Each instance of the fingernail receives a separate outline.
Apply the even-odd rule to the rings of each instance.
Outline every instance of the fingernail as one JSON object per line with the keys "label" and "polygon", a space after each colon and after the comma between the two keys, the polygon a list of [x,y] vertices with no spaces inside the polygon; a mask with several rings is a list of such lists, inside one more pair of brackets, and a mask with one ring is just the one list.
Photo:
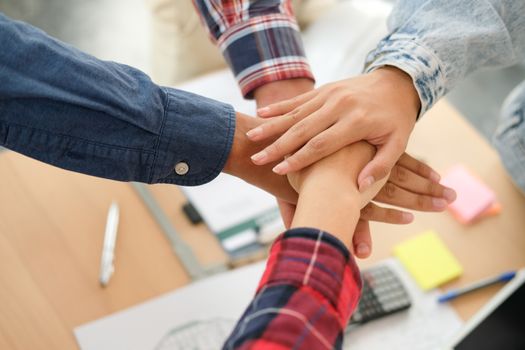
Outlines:
{"label": "fingernail", "polygon": [[404,223],[409,223],[413,221],[414,219],[414,215],[412,213],[404,212],[402,214],[402,219]]}
{"label": "fingernail", "polygon": [[251,157],[252,161],[256,163],[259,163],[265,160],[267,157],[268,156],[266,151],[262,151],[252,156]]}
{"label": "fingernail", "polygon": [[366,256],[370,253],[370,249],[368,245],[364,243],[359,243],[357,247],[357,252],[359,256]]}
{"label": "fingernail", "polygon": [[448,204],[446,200],[439,198],[433,198],[432,200],[432,204],[434,208],[441,210],[446,208]]}
{"label": "fingernail", "polygon": [[261,107],[263,108],[259,108],[257,111],[258,114],[264,114],[269,112],[270,110],[270,108],[268,107]]}
{"label": "fingernail", "polygon": [[371,185],[375,182],[374,177],[370,176],[366,178],[362,181],[362,182],[359,189],[361,193],[365,191],[369,188],[371,187]]}
{"label": "fingernail", "polygon": [[443,196],[447,201],[448,203],[452,203],[456,198],[457,197],[456,193],[453,189],[447,188],[443,191]]}
{"label": "fingernail", "polygon": [[430,179],[435,182],[439,182],[441,178],[441,177],[437,172],[433,171],[431,171],[430,175]]}
{"label": "fingernail", "polygon": [[247,137],[251,139],[254,139],[261,135],[263,131],[261,127],[257,127],[257,128],[250,130],[246,133]]}
{"label": "fingernail", "polygon": [[290,167],[288,162],[287,161],[283,161],[277,165],[272,169],[273,172],[280,175],[284,175],[288,172]]}

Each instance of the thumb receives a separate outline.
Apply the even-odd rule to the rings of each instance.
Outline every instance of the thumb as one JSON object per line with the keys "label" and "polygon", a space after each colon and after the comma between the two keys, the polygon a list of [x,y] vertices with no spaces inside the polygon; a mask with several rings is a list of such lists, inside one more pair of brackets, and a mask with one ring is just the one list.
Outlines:
{"label": "thumb", "polygon": [[354,254],[357,257],[363,259],[368,257],[371,253],[372,243],[369,222],[365,220],[360,219],[357,224],[354,233],[352,242]]}
{"label": "thumb", "polygon": [[277,199],[277,200],[283,223],[286,229],[289,229],[291,225],[295,211],[295,205],[292,204],[280,199]]}
{"label": "thumb", "polygon": [[363,168],[358,177],[359,192],[364,192],[376,182],[388,176],[390,172],[404,151],[404,148],[400,142],[393,140],[389,140],[387,143],[379,147],[373,159]]}

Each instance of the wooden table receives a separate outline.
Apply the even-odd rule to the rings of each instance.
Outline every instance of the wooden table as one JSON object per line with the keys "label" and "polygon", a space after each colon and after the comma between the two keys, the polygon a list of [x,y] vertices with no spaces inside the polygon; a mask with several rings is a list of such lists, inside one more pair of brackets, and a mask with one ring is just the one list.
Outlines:
{"label": "wooden table", "polygon": [[[144,301],[187,284],[189,279],[162,232],[130,185],[76,174],[51,167],[11,152],[2,152],[0,159],[0,349],[72,349],[77,347],[72,330],[77,326]],[[390,255],[393,244],[429,228],[436,229],[465,268],[463,276],[445,287],[458,286],[501,271],[525,266],[525,197],[518,192],[506,175],[493,149],[446,103],[441,103],[418,124],[409,148],[414,155],[424,158],[438,170],[443,171],[455,163],[464,163],[485,180],[496,192],[503,206],[502,214],[469,227],[458,224],[450,214],[418,214],[415,223],[408,226],[373,225],[374,245],[373,258],[359,263],[365,267]],[[203,225],[192,226],[181,213],[182,196],[176,186],[156,185],[150,188],[176,228],[191,246],[202,264],[224,263],[227,259],[216,241]],[[107,210],[111,200],[118,200],[121,210],[121,220],[116,251],[116,271],[108,287],[104,289],[98,285],[99,262]],[[470,317],[498,288],[490,288],[458,299],[453,304],[464,319]]]}

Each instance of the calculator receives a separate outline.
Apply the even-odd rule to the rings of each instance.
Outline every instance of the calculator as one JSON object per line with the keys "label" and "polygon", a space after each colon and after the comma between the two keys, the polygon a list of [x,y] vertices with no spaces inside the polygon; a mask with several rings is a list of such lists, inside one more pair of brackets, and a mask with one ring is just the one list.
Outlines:
{"label": "calculator", "polygon": [[365,323],[369,321],[407,309],[411,306],[411,300],[402,282],[394,271],[389,267],[385,265],[370,268],[362,271],[361,275],[363,283],[361,298],[358,305],[349,322],[349,327]]}

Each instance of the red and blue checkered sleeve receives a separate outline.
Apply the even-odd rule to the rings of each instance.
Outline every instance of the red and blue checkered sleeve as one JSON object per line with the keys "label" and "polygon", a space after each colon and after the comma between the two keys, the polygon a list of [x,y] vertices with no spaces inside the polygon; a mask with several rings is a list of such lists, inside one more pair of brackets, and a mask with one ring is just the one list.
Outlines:
{"label": "red and blue checkered sleeve", "polygon": [[299,29],[295,18],[290,0],[193,0],[201,18],[211,37],[218,45],[235,76],[245,97],[251,98],[255,89],[270,82],[295,78],[305,78],[314,80],[313,76],[306,58]]}
{"label": "red and blue checkered sleeve", "polygon": [[360,273],[354,260],[344,245],[336,238],[327,233],[315,229],[305,228],[297,228],[286,231],[276,240],[271,249],[265,272],[261,280],[255,296],[225,344],[223,349],[341,349],[344,331],[351,315],[358,303],[362,287]]}

